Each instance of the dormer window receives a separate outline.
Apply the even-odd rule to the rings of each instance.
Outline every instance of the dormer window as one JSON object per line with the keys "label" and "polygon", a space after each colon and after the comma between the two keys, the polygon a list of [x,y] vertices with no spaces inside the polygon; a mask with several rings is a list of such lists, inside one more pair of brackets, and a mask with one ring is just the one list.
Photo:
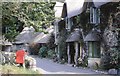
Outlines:
{"label": "dormer window", "polygon": [[73,24],[73,22],[71,18],[68,18],[66,21],[66,28],[69,32],[70,31]]}
{"label": "dormer window", "polygon": [[90,7],[90,24],[99,24],[100,22],[100,9],[95,7]]}

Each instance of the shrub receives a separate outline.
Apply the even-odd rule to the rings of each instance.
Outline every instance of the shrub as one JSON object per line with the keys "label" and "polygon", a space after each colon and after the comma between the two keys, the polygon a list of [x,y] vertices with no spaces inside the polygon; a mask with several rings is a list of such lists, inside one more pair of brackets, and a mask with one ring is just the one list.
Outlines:
{"label": "shrub", "polygon": [[78,58],[78,65],[77,66],[87,67],[88,63],[88,61],[87,57],[82,58],[84,59]]}
{"label": "shrub", "polygon": [[116,50],[110,50],[106,52],[105,52],[103,56],[102,55],[101,64],[101,68],[107,70],[114,68],[118,69],[119,67],[120,69],[120,64],[119,66],[120,62],[118,61],[120,58],[120,54],[119,56],[120,53],[120,52],[119,52]]}
{"label": "shrub", "polygon": [[47,57],[47,47],[46,46],[42,46],[39,51],[39,56],[42,57]]}
{"label": "shrub", "polygon": [[53,59],[55,55],[55,51],[50,49],[51,50],[47,51],[47,55],[49,56],[46,57]]}
{"label": "shrub", "polygon": [[[9,75],[9,74],[25,74],[26,75],[26,74],[29,74],[30,76],[36,76],[36,74],[40,74],[40,72],[37,71],[34,71],[29,69],[22,68],[23,67],[20,68],[12,65],[2,65],[2,66],[0,66],[0,68],[2,68],[2,69],[0,69],[1,72],[1,74],[5,75],[4,74],[8,74]],[[1,70],[2,70],[2,71]]]}

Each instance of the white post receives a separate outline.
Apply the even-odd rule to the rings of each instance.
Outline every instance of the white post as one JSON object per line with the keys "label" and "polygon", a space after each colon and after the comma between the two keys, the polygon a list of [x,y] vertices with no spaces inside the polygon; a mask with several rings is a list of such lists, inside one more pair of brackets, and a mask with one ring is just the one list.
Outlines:
{"label": "white post", "polygon": [[67,47],[67,51],[68,59],[68,63],[69,65],[71,61],[70,52],[70,44],[68,42]]}
{"label": "white post", "polygon": [[82,58],[82,44],[80,42],[80,58]]}
{"label": "white post", "polygon": [[60,48],[58,44],[58,49],[57,56],[60,61]]}
{"label": "white post", "polygon": [[55,47],[55,52],[57,55],[57,47]]}
{"label": "white post", "polygon": [[78,63],[77,61],[78,57],[78,42],[75,42],[75,57],[74,58],[76,66]]}

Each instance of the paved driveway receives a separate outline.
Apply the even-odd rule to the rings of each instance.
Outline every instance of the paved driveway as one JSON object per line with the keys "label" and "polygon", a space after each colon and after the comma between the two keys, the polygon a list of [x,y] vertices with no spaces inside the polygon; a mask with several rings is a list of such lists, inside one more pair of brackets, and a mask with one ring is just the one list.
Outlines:
{"label": "paved driveway", "polygon": [[99,73],[98,73],[90,69],[78,68],[76,68],[66,64],[60,64],[56,63],[51,60],[43,58],[44,59],[38,58],[40,57],[36,57],[32,56],[36,59],[36,64],[37,68],[39,68],[42,72],[44,74],[101,74]]}

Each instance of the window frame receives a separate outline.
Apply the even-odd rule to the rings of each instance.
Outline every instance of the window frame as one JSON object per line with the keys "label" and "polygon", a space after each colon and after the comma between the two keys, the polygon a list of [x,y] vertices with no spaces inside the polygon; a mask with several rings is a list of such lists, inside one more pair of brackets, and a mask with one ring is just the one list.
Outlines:
{"label": "window frame", "polygon": [[100,46],[100,42],[93,41],[89,41],[91,42],[88,42],[88,57],[91,58],[100,58],[101,56],[101,52],[99,44]]}
{"label": "window frame", "polygon": [[95,7],[90,7],[90,20],[89,20],[91,24],[99,24],[100,22],[100,9]]}
{"label": "window frame", "polygon": [[66,27],[65,28],[70,31],[73,24],[72,18],[66,18]]}

